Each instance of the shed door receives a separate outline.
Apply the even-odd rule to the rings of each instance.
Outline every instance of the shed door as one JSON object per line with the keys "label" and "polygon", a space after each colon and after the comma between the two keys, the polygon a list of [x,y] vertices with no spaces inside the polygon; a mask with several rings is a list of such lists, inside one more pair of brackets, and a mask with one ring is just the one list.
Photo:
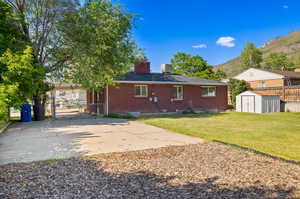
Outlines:
{"label": "shed door", "polygon": [[255,111],[255,96],[242,96],[242,112],[249,112],[254,113]]}

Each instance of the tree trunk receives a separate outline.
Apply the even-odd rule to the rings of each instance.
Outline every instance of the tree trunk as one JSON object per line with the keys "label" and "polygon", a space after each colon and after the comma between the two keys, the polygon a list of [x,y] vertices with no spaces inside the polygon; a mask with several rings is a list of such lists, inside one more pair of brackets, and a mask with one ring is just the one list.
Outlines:
{"label": "tree trunk", "polygon": [[34,106],[33,104],[34,120],[37,121],[41,121],[45,119],[45,107],[43,101],[40,96],[34,96],[33,98]]}
{"label": "tree trunk", "polygon": [[8,107],[7,116],[7,121],[10,121],[10,107]]}

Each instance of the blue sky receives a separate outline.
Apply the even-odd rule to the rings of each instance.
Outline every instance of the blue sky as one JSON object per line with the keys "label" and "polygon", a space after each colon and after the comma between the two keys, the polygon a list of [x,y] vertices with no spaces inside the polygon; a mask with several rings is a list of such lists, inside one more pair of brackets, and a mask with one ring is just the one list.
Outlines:
{"label": "blue sky", "polygon": [[208,61],[208,63],[214,65],[222,63],[234,57],[239,55],[244,46],[247,41],[251,41],[258,46],[275,37],[285,35],[294,30],[300,29],[300,0],[193,0],[117,0],[131,13],[140,14],[139,19],[135,22],[134,36],[140,48],[144,48],[146,55],[151,62],[152,71],[159,72],[160,64],[165,63],[169,63],[172,56],[177,52],[184,52],[195,55],[199,55]]}

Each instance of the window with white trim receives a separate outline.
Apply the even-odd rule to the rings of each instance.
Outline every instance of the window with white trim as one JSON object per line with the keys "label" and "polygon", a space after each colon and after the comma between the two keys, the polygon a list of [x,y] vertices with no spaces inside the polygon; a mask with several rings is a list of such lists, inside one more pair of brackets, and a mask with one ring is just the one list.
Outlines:
{"label": "window with white trim", "polygon": [[216,95],[216,87],[214,86],[209,86],[205,87],[202,87],[202,96],[205,97],[215,97]]}
{"label": "window with white trim", "polygon": [[148,95],[148,86],[146,85],[135,85],[135,97],[147,97]]}
{"label": "window with white trim", "polygon": [[259,88],[264,88],[265,86],[265,81],[259,81]]}
{"label": "window with white trim", "polygon": [[183,100],[183,86],[173,86],[172,98],[175,100]]}

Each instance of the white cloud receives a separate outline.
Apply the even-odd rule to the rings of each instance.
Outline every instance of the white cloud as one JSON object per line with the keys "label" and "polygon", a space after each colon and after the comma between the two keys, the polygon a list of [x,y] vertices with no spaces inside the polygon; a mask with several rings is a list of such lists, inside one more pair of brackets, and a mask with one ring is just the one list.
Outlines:
{"label": "white cloud", "polygon": [[217,45],[228,47],[234,47],[235,45],[234,40],[236,39],[234,38],[229,36],[227,37],[220,37],[216,42]]}
{"label": "white cloud", "polygon": [[283,5],[282,8],[287,9],[290,7],[287,5]]}
{"label": "white cloud", "polygon": [[193,48],[199,49],[203,48],[207,48],[207,45],[205,44],[201,44],[197,45],[191,47]]}

